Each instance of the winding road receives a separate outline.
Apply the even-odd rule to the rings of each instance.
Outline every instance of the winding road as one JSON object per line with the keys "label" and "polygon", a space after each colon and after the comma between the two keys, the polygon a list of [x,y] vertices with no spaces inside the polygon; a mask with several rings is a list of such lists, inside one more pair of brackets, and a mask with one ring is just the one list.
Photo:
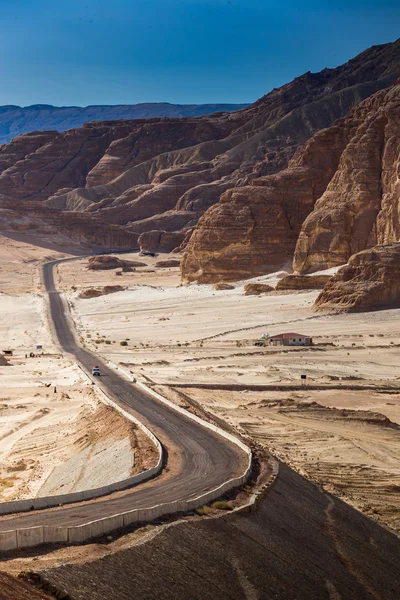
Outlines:
{"label": "winding road", "polygon": [[168,456],[174,456],[174,464],[172,469],[168,461],[161,475],[150,481],[140,484],[136,487],[91,501],[16,515],[6,515],[0,518],[0,531],[43,525],[77,525],[93,520],[138,508],[143,508],[170,501],[189,499],[212,490],[232,478],[243,475],[247,458],[242,450],[222,437],[169,408],[111,370],[101,359],[79,345],[75,339],[72,322],[66,313],[65,302],[55,286],[53,270],[63,260],[47,263],[43,265],[43,279],[45,288],[49,296],[50,317],[61,348],[74,357],[84,367],[90,371],[94,364],[99,364],[102,373],[101,388],[112,398],[146,424],[159,438]]}

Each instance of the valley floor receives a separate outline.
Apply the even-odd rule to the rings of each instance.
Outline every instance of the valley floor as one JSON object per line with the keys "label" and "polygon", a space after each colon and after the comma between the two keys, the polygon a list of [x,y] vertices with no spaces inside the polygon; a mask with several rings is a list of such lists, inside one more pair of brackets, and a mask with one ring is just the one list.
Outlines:
{"label": "valley floor", "polygon": [[[116,276],[114,271],[88,271],[86,259],[60,264],[59,283],[68,295],[73,315],[83,342],[91,349],[117,363],[176,402],[186,406],[195,405],[221,418],[264,446],[297,470],[380,522],[400,532],[400,374],[398,370],[400,339],[400,309],[360,314],[324,315],[313,313],[311,307],[319,291],[275,292],[261,296],[243,296],[243,287],[246,282],[237,282],[232,290],[218,291],[208,285],[180,285],[178,268],[157,268],[155,262],[175,256],[145,259],[147,266]],[[253,344],[264,333],[275,334],[290,331],[313,336],[313,348],[261,348]],[[79,297],[82,291],[116,283],[122,287],[122,291],[90,299]],[[257,279],[274,285],[284,272]],[[301,387],[301,374],[307,375],[307,386]],[[138,260],[137,253],[123,258]]]}

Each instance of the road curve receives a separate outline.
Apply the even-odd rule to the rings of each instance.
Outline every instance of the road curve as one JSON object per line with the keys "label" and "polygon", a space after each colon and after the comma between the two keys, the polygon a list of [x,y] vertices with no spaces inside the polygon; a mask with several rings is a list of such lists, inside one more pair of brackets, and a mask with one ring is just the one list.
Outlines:
{"label": "road curve", "polygon": [[167,454],[179,452],[178,467],[149,482],[141,484],[128,490],[76,505],[72,504],[61,507],[15,515],[6,515],[0,518],[0,531],[4,530],[42,525],[76,525],[133,509],[145,508],[166,502],[193,498],[219,486],[229,479],[242,475],[246,462],[246,457],[242,450],[222,437],[169,408],[124,379],[113,371],[97,356],[81,347],[76,341],[64,308],[63,300],[55,286],[53,272],[54,267],[63,261],[59,260],[43,264],[43,282],[49,297],[50,316],[60,345],[64,351],[74,356],[79,363],[90,370],[95,363],[99,365],[102,373],[101,386],[106,393],[126,408],[133,410],[137,417],[142,419],[161,439]]}

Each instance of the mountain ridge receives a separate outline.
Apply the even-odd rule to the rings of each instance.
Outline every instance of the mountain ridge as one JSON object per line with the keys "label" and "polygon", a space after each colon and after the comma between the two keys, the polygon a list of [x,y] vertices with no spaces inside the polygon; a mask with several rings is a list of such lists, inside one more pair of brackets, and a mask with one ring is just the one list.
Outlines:
{"label": "mountain ridge", "polygon": [[23,107],[16,105],[6,105],[0,106],[0,143],[7,143],[15,137],[32,131],[55,130],[61,132],[78,127],[93,121],[116,120],[122,119],[127,120],[158,117],[170,117],[201,116],[218,112],[226,112],[239,110],[248,106],[248,104],[215,103],[199,104],[176,104],[165,102],[146,103],[110,105],[89,105],[84,107],[76,106],[57,106],[45,104],[34,104]]}

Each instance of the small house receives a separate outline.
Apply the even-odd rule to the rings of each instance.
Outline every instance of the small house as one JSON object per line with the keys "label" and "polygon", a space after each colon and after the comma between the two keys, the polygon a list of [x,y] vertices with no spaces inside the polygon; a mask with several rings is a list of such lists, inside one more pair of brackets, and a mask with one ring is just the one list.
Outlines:
{"label": "small house", "polygon": [[288,346],[312,346],[312,338],[308,336],[302,334],[294,333],[284,333],[269,337],[269,344],[275,346],[281,346],[279,345]]}

